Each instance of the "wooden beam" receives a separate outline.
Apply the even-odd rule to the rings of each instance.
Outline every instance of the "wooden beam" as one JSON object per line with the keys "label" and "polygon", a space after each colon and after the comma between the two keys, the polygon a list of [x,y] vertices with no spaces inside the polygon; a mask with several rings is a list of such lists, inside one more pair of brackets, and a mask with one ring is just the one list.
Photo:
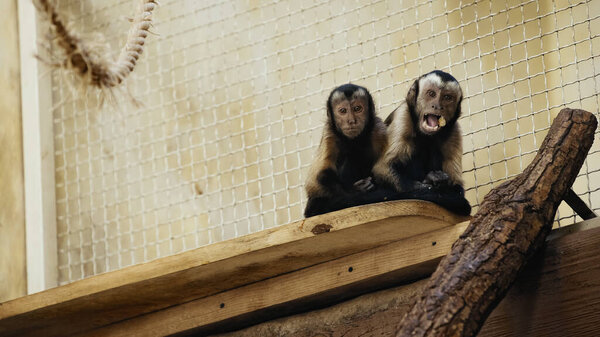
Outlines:
{"label": "wooden beam", "polygon": [[173,307],[132,319],[92,332],[87,336],[162,336],[183,332],[202,335],[236,329],[269,319],[331,304],[370,291],[398,284],[398,280],[405,282],[425,277],[431,273],[441,258],[449,251],[452,244],[467,226],[468,222],[415,236],[290,273]]}
{"label": "wooden beam", "polygon": [[394,201],[377,204],[355,207],[310,218],[231,240],[222,242],[151,262],[96,276],[5,303],[0,304],[0,336],[24,336],[28,335],[61,336],[85,331],[179,304],[192,301],[283,274],[422,234],[441,229],[463,221],[468,218],[456,216],[431,203],[422,201]]}
{"label": "wooden beam", "polygon": [[[527,266],[507,295],[486,321],[478,336],[482,337],[519,336],[539,337],[588,336],[600,336],[600,274],[600,227],[559,237],[548,244]],[[600,224],[597,218],[591,221]]]}
{"label": "wooden beam", "polygon": [[[478,336],[483,337],[517,336],[546,337],[581,336],[585,337],[600,336],[600,302],[600,225],[600,219],[596,218],[552,231],[546,246],[526,267],[504,299],[488,318]],[[394,336],[397,324],[394,318],[405,314],[416,297],[423,293],[427,283],[426,279],[409,284],[372,293],[329,307],[266,322],[219,336],[224,337],[284,336],[291,337],[334,336]]]}

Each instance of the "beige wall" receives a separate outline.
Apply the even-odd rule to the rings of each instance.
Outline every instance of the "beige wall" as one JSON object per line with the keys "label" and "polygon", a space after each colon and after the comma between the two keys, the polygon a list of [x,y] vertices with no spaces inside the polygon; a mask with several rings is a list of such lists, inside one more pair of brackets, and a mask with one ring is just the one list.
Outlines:
{"label": "beige wall", "polygon": [[[331,88],[349,81],[366,86],[373,93],[380,117],[385,117],[401,102],[414,78],[435,68],[451,72],[461,83],[465,94],[461,123],[464,136],[463,168],[468,200],[476,207],[490,189],[517,174],[530,162],[556,113],[565,106],[598,112],[600,85],[600,22],[600,0],[573,3],[566,1],[468,1],[450,0],[416,1],[286,0],[277,2],[240,0],[218,1],[195,1],[167,0],[156,10],[154,30],[161,35],[150,35],[142,58],[123,91],[115,93],[119,104],[99,107],[100,95],[91,90],[86,96],[70,91],[70,80],[55,72],[53,84],[59,279],[63,283],[301,219],[305,200],[303,185],[321,135],[325,101]],[[61,10],[81,33],[102,33],[115,52],[123,44],[135,2],[130,0],[60,0]],[[574,187],[594,209],[600,209],[600,145],[596,144]],[[561,205],[562,224],[573,223],[572,212]],[[143,104],[138,107],[127,103],[127,89]]]}
{"label": "beige wall", "polygon": [[26,294],[25,225],[22,144],[22,130],[21,119],[19,53],[17,13],[17,0],[2,0],[0,4],[0,13],[2,13],[2,29],[0,29],[0,196],[0,303]]}

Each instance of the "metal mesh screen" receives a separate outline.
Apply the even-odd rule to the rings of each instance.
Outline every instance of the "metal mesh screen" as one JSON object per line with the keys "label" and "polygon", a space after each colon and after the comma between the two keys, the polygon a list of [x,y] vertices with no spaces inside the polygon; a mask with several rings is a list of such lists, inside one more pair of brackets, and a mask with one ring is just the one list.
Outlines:
{"label": "metal mesh screen", "polygon": [[[371,89],[380,117],[386,117],[403,98],[413,80],[423,73],[438,68],[452,73],[463,85],[464,176],[469,201],[476,206],[492,187],[520,172],[531,161],[554,116],[564,106],[598,112],[600,77],[600,1],[280,1],[273,3],[254,1],[204,1],[176,0],[164,1],[154,14],[156,36],[149,38],[141,62],[127,82],[128,91],[143,104],[138,106],[128,103],[127,94],[117,92],[117,103],[100,107],[98,93],[73,93],[64,76],[56,70],[52,75],[60,284],[301,219],[305,201],[303,183],[321,134],[326,96],[334,86],[352,81]],[[59,0],[58,6],[74,28],[85,33],[102,32],[117,54],[129,26],[124,13],[134,13],[135,1]],[[600,209],[600,150],[595,144],[573,188],[595,210]],[[567,206],[560,207],[556,225],[572,224],[576,218]]]}

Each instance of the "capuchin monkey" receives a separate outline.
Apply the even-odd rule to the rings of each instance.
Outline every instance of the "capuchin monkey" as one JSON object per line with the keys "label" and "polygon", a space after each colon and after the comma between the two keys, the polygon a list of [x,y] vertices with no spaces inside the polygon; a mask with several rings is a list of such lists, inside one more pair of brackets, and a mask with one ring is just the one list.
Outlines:
{"label": "capuchin monkey", "polygon": [[304,216],[308,217],[364,203],[358,196],[374,189],[371,176],[372,167],[381,156],[385,148],[387,140],[386,128],[381,119],[376,116],[374,103],[371,95],[366,88],[352,84],[345,84],[334,89],[330,94],[326,104],[327,108],[327,119],[316,157],[310,169],[309,174],[305,187],[308,198]]}
{"label": "capuchin monkey", "polygon": [[461,113],[462,90],[457,80],[451,75],[442,71],[434,70],[418,78],[412,85],[405,100],[384,122],[387,126],[388,140],[385,152],[373,167],[373,175],[376,183],[385,188],[390,188],[401,194],[434,202],[457,214],[466,215],[470,214],[471,208],[464,196],[462,176],[462,138],[460,128],[457,121]]}
{"label": "capuchin monkey", "polygon": [[[423,170],[417,174],[419,178],[405,177],[396,181],[415,181],[407,189],[396,188],[395,181],[385,176],[373,179],[374,165],[385,167],[382,162],[386,154],[391,154],[391,145],[398,133],[390,127],[398,127],[399,122],[393,122],[395,113],[399,113],[400,107],[385,121],[391,125],[387,129],[384,123],[376,116],[373,100],[367,89],[351,84],[347,84],[334,89],[327,100],[327,121],[315,161],[311,167],[305,187],[308,197],[304,216],[308,217],[355,206],[391,200],[410,199],[419,199],[433,202],[457,214],[466,215],[470,214],[470,206],[464,197],[461,180],[459,186],[451,185],[441,168],[427,171],[425,165],[408,165],[414,170]],[[456,121],[460,113],[460,87],[454,79],[459,92],[455,92],[454,119],[448,114],[436,114],[438,128],[446,121]],[[404,174],[396,160],[392,160],[389,169],[384,171],[393,178],[400,174]],[[458,156],[458,179],[460,179],[460,155],[462,155],[459,129],[456,152]],[[422,157],[428,157],[427,153],[418,153],[429,149],[419,147],[414,160],[420,161]],[[440,154],[439,148],[431,153]],[[436,126],[428,126],[432,131]],[[414,101],[418,100],[415,93]]]}

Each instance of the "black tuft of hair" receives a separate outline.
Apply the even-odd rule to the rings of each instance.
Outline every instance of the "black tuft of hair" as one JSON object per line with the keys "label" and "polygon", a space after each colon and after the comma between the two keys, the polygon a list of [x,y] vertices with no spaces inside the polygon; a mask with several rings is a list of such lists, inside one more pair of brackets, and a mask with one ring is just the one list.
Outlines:
{"label": "black tuft of hair", "polygon": [[330,100],[333,94],[333,93],[339,91],[344,93],[346,97],[346,98],[350,99],[351,98],[353,93],[358,90],[361,89],[365,90],[368,94],[368,90],[366,88],[350,83],[346,84],[344,84],[340,86],[333,90],[330,94],[329,98]]}

